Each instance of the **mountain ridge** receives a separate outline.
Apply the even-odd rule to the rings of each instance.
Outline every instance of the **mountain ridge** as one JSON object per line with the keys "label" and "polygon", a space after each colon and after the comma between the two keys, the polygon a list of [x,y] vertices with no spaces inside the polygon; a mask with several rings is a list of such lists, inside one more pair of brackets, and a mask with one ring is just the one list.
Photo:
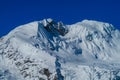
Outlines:
{"label": "mountain ridge", "polygon": [[[15,72],[14,70],[13,72],[13,68],[10,72],[10,68],[14,67],[21,76],[21,80],[73,80],[111,80],[109,79],[119,80],[120,78],[120,74],[119,76],[120,71],[119,69],[120,65],[119,61],[120,55],[119,50],[120,52],[120,45],[119,47],[120,37],[120,31],[114,28],[113,24],[106,23],[90,20],[84,20],[75,24],[70,25],[66,25],[61,22],[55,22],[54,20],[50,19],[45,19],[41,21],[36,21],[28,24],[22,25],[18,27],[13,30],[7,35],[3,37],[0,41],[0,63],[3,64],[10,64],[10,66],[8,66],[9,74],[8,72],[9,75],[12,71],[14,76]],[[4,77],[10,80],[8,77]],[[4,60],[5,62],[2,61]],[[3,67],[5,66],[0,66]],[[0,78],[1,80],[1,75]]]}

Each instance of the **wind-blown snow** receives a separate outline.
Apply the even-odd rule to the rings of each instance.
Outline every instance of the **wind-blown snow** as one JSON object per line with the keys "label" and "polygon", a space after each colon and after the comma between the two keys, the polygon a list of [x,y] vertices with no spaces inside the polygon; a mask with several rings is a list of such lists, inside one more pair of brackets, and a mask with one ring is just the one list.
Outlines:
{"label": "wind-blown snow", "polygon": [[[18,27],[13,30],[7,35],[1,38],[0,41],[0,80],[5,80],[3,79],[12,80],[65,80],[119,80],[120,78],[120,61],[119,63],[120,55],[120,31],[116,29],[115,28],[112,24],[101,22],[89,20],[84,20],[75,24],[69,25],[65,25],[61,22],[58,22],[58,23],[51,19],[45,19],[41,21],[36,21],[28,24],[22,25]],[[5,73],[6,71],[7,69],[7,73]]]}

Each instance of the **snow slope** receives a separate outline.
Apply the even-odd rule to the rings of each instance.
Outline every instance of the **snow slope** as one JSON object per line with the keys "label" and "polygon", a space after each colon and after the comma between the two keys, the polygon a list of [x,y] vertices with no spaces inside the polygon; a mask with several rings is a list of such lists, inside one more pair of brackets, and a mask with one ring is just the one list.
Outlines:
{"label": "snow slope", "polygon": [[54,20],[50,19],[45,19],[41,21],[37,21],[23,25],[20,26],[11,31],[9,34],[0,38],[0,80],[5,80],[3,79],[12,80],[120,80],[120,48],[120,31],[116,29],[115,28],[112,24],[101,22],[89,20],[84,20],[75,24],[69,25],[65,25],[61,22],[55,22]]}

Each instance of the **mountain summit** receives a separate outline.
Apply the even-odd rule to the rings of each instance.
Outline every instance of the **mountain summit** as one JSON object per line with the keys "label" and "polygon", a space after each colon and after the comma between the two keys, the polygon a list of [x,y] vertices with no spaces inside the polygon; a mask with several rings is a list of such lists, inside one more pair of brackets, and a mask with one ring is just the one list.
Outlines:
{"label": "mountain summit", "polygon": [[50,19],[46,19],[39,21],[32,22],[18,27],[13,30],[8,34],[7,35],[0,38],[0,80],[120,80],[120,31],[116,29],[115,28],[112,24],[101,22],[90,20],[84,20],[81,22],[76,23],[71,25],[66,25],[61,22],[57,22],[52,19],[48,18]]}

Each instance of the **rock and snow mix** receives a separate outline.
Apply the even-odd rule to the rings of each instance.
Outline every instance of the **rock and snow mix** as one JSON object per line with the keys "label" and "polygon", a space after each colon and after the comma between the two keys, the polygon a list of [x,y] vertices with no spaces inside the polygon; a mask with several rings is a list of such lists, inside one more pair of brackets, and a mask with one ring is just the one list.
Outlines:
{"label": "rock and snow mix", "polygon": [[96,21],[88,20],[84,20],[75,24],[69,25],[65,25],[61,22],[55,22],[54,20],[50,19],[45,19],[41,21],[36,21],[28,24],[22,25],[18,27],[11,31],[8,35],[4,36],[0,39],[0,80],[120,80],[120,31],[116,29],[113,25],[106,23]]}

